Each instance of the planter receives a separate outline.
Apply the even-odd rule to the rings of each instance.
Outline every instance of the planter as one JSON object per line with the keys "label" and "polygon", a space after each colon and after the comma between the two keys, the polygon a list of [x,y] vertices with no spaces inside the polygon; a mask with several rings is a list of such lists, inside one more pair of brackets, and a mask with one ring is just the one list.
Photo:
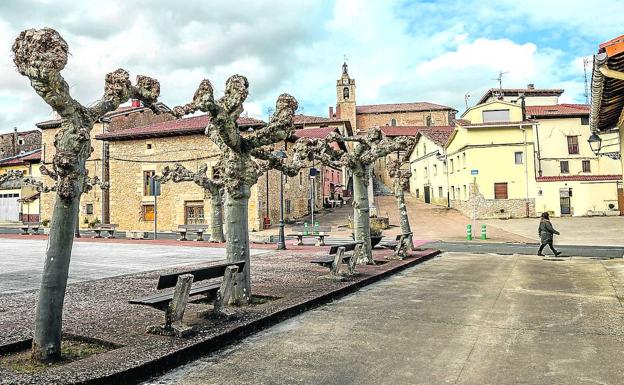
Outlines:
{"label": "planter", "polygon": [[380,243],[383,237],[384,236],[371,236],[371,247],[373,248]]}
{"label": "planter", "polygon": [[381,229],[385,229],[384,230],[389,228],[389,218],[387,217],[372,217],[368,220],[370,221],[370,226],[372,227],[376,225]]}
{"label": "planter", "polygon": [[43,234],[45,235],[49,235],[50,233],[50,228],[48,227],[43,227]]}

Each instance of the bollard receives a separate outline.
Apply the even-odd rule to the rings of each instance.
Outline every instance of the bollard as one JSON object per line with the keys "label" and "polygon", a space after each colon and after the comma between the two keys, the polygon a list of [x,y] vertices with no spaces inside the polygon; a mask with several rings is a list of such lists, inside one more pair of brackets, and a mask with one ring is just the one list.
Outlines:
{"label": "bollard", "polygon": [[466,235],[466,239],[468,240],[472,240],[472,225],[470,224],[467,225]]}
{"label": "bollard", "polygon": [[482,224],[481,229],[481,240],[485,240],[487,239],[486,234],[486,225],[484,224]]}
{"label": "bollard", "polygon": [[309,235],[308,227],[308,223],[306,222],[304,222],[304,235],[307,235],[305,236]]}

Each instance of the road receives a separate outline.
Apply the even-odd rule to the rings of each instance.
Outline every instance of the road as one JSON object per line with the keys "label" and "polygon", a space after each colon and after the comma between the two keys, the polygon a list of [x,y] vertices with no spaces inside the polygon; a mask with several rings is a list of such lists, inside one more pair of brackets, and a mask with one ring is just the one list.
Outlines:
{"label": "road", "polygon": [[[428,247],[453,252],[480,253],[485,253],[507,255],[517,254],[534,255],[538,252],[539,244],[503,243],[489,243],[476,241],[468,242],[451,242],[437,241],[424,244],[422,247]],[[588,246],[566,245],[555,245],[555,249],[563,253],[561,257],[577,256],[582,257],[609,258],[621,258],[624,254],[624,247],[610,246]],[[552,253],[547,246],[543,253],[552,257]]]}
{"label": "road", "polygon": [[[73,247],[68,283],[92,280],[186,264],[220,260],[225,258],[225,249],[216,248],[135,244],[76,242]],[[0,238],[0,294],[30,290],[39,288],[41,272],[43,267],[47,240],[7,239]],[[265,250],[252,250],[252,255],[258,253],[265,252]]]}
{"label": "road", "polygon": [[381,385],[452,384],[470,385],[545,384],[621,384],[624,373],[621,357],[624,352],[624,309],[618,298],[624,294],[624,261],[571,258],[557,263],[533,256],[501,256],[448,253],[352,295],[294,318],[212,356],[194,362],[146,383],[150,385],[269,384]]}

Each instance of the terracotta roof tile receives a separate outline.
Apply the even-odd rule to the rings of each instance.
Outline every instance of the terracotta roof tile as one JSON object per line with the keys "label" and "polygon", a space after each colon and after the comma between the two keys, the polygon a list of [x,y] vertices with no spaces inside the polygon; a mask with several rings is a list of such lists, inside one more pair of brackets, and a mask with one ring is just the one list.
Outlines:
{"label": "terracotta roof tile", "polygon": [[457,111],[450,107],[427,102],[415,102],[413,103],[402,103],[386,104],[366,105],[356,106],[356,114],[382,113],[403,112],[411,112],[434,111],[444,110]]}
{"label": "terracotta roof tile", "polygon": [[526,112],[527,116],[535,118],[538,117],[548,117],[583,116],[589,115],[590,110],[589,105],[579,104],[560,104],[556,105],[548,105],[530,106],[526,106]]}
{"label": "terracotta roof tile", "polygon": [[518,95],[522,93],[526,96],[559,96],[565,91],[562,89],[549,89],[527,88],[503,88],[502,90],[498,88],[491,88],[485,93],[477,103],[477,105],[485,103],[487,99],[498,93],[502,92],[503,96],[513,96]]}
{"label": "terracotta roof tile", "polygon": [[294,132],[293,136],[297,138],[305,138],[322,139],[326,137],[333,132],[339,132],[337,127],[322,127],[318,128],[299,129]]}
{"label": "terracotta roof tile", "polygon": [[293,116],[293,124],[297,125],[308,124],[315,124],[332,123],[343,122],[343,120],[335,118],[330,118],[317,116],[305,115],[301,114],[297,114]]}
{"label": "terracotta roof tile", "polygon": [[34,150],[11,157],[0,160],[0,166],[5,166],[20,165],[30,163],[35,163],[40,162],[41,158],[41,148],[39,148]]}
{"label": "terracotta roof tile", "polygon": [[[210,120],[208,114],[185,118],[162,122],[140,127],[135,127],[102,134],[96,136],[97,139],[112,140],[118,140],[137,139],[149,137],[175,136],[182,135],[203,134]],[[266,124],[262,121],[257,119],[246,117],[239,117],[237,121],[240,127],[260,127]]]}
{"label": "terracotta roof tile", "polygon": [[441,130],[420,130],[421,135],[426,137],[436,144],[443,147],[446,144],[454,129],[454,127],[446,127]]}
{"label": "terracotta roof tile", "polygon": [[405,136],[416,136],[419,132],[424,131],[447,131],[452,132],[453,128],[452,126],[384,126],[379,128],[383,135],[388,137]]}
{"label": "terracotta roof tile", "polygon": [[517,121],[504,121],[492,122],[478,123],[474,123],[474,124],[469,121],[463,121],[469,123],[462,123],[456,122],[461,126],[467,128],[473,127],[492,126],[503,126],[524,125],[533,124],[538,123],[533,120]]}
{"label": "terracotta roof tile", "polygon": [[536,182],[545,182],[568,181],[586,181],[609,180],[615,180],[617,181],[622,180],[622,175],[563,175],[559,176],[548,176],[536,177]]}

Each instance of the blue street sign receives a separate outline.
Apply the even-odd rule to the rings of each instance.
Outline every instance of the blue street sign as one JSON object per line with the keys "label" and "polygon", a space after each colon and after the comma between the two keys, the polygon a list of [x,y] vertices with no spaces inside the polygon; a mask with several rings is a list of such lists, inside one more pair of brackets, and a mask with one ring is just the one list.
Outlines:
{"label": "blue street sign", "polygon": [[472,169],[471,171],[471,175],[478,175],[479,172],[478,169]]}

